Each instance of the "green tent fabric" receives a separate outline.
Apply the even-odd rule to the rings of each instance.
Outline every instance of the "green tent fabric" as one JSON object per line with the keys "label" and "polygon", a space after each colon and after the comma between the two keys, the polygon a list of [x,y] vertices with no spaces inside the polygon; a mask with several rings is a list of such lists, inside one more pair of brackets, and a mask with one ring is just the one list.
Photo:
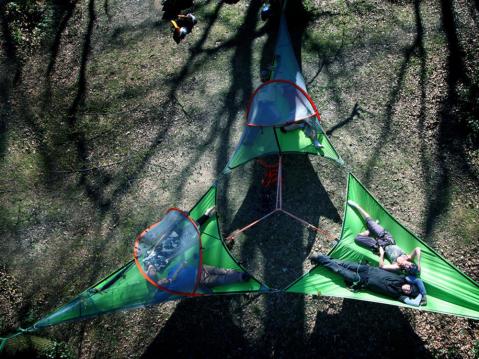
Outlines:
{"label": "green tent fabric", "polygon": [[[226,269],[233,269],[237,271],[245,272],[245,270],[234,258],[224,244],[219,226],[218,217],[212,218],[201,227],[202,258],[203,264]],[[214,294],[228,294],[254,292],[267,292],[271,290],[268,287],[252,277],[248,282],[236,283],[214,287],[213,290]],[[212,186],[209,190],[190,212],[190,217],[196,220],[209,208],[216,205],[217,199],[217,190],[216,186]]]}
{"label": "green tent fabric", "polygon": [[[348,298],[408,307],[423,310],[479,319],[479,285],[451,264],[401,224],[389,213],[383,207],[351,173],[348,180],[347,199],[355,201],[362,207],[386,229],[391,233],[400,247],[408,253],[416,247],[420,247],[422,251],[421,265],[422,269],[421,277],[425,284],[428,296],[427,306],[415,308],[391,299],[367,292],[352,292],[345,287],[342,278],[326,269],[318,266],[290,285],[286,290],[290,292]],[[354,243],[354,239],[357,234],[365,230],[364,222],[357,212],[350,206],[346,206],[341,237],[337,244],[330,253],[331,258],[358,262],[365,259],[372,264],[378,265],[378,256]]]}
{"label": "green tent fabric", "polygon": [[[279,27],[279,31],[275,51],[275,61],[272,79],[258,87],[252,95],[247,111],[247,123],[239,143],[226,167],[227,172],[253,159],[266,155],[292,153],[314,154],[329,158],[343,165],[343,162],[319,124],[320,115],[314,103],[306,91],[306,85],[292,47],[290,36],[287,29],[286,18],[282,15]],[[308,119],[317,123],[317,133],[316,138],[323,148],[316,148],[310,138],[306,136],[302,129],[297,129],[286,133],[280,130],[281,126]]]}
{"label": "green tent fabric", "polygon": [[[151,305],[162,302],[180,299],[185,296],[164,293],[147,281],[136,265],[134,260],[132,260],[76,297],[71,301],[40,320],[30,327],[21,331],[31,332],[45,327],[67,322],[80,320],[119,310]],[[225,246],[221,236],[217,216],[213,216],[201,229],[201,247],[203,264],[219,268],[232,269],[242,272],[246,272],[235,260]],[[270,289],[252,277],[246,282],[236,283],[214,287],[211,294],[198,293],[198,295],[209,295],[254,292],[266,292]],[[212,186],[208,191],[190,211],[190,218],[196,221],[209,208],[216,204],[216,186]]]}

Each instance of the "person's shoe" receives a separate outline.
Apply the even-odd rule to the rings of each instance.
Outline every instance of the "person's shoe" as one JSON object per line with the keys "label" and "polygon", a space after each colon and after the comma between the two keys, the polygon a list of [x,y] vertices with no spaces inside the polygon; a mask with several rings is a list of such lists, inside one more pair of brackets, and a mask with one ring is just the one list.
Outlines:
{"label": "person's shoe", "polygon": [[313,252],[308,258],[311,262],[315,263],[320,264],[328,257],[318,252]]}
{"label": "person's shoe", "polygon": [[421,306],[426,306],[427,304],[427,296],[425,295],[421,298],[420,305]]}
{"label": "person's shoe", "polygon": [[205,211],[205,215],[209,217],[211,217],[215,215],[216,213],[216,207],[214,206],[209,208]]}
{"label": "person's shoe", "polygon": [[245,272],[243,272],[241,277],[242,281],[246,282],[247,281],[251,279],[252,277],[249,273]]}
{"label": "person's shoe", "polygon": [[357,209],[359,206],[357,203],[351,200],[349,200],[348,199],[347,204],[352,207]]}

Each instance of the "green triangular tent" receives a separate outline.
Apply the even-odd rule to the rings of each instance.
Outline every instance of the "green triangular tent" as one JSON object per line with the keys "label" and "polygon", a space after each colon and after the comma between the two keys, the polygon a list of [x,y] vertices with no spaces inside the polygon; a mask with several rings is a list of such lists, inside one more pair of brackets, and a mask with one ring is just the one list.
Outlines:
{"label": "green triangular tent", "polygon": [[[379,220],[380,224],[392,234],[398,245],[408,253],[416,247],[420,247],[422,251],[421,265],[422,269],[421,277],[425,284],[428,295],[427,306],[415,308],[417,309],[448,314],[476,319],[479,319],[479,285],[466,275],[460,271],[396,220],[383,207],[351,173],[348,180],[347,199],[355,201],[362,207],[374,218]],[[287,288],[287,292],[303,293],[346,298],[410,307],[398,301],[392,300],[378,295],[365,292],[352,292],[346,288],[342,279],[337,275],[319,266],[314,268]],[[378,264],[378,256],[356,244],[353,240],[357,234],[365,230],[365,223],[353,208],[346,206],[341,237],[337,244],[329,254],[332,258],[357,262],[365,259],[372,264]]]}
{"label": "green triangular tent", "polygon": [[[45,327],[67,322],[93,317],[110,312],[155,304],[162,302],[184,298],[178,295],[172,295],[162,296],[163,300],[159,301],[155,295],[160,291],[146,280],[132,260],[107,277],[83,292],[71,301],[40,320],[30,327],[21,331],[31,332]],[[204,264],[227,269],[234,269],[241,272],[246,272],[234,259],[224,244],[219,227],[217,216],[213,216],[201,229],[202,259]],[[254,292],[266,292],[270,289],[254,278],[250,278],[247,282],[226,285],[215,287],[209,295]],[[208,191],[190,211],[190,218],[196,220],[204,214],[206,210],[216,204],[216,186],[212,186]]]}
{"label": "green triangular tent", "polygon": [[[306,91],[306,85],[294,53],[287,27],[286,19],[283,14],[280,21],[278,36],[275,51],[275,61],[272,80],[261,85],[252,95],[247,111],[247,124],[239,143],[227,166],[227,171],[237,167],[255,158],[267,155],[286,153],[308,153],[323,156],[334,160],[341,164],[342,160],[321,127],[317,136],[319,142],[323,147],[319,149],[315,148],[310,138],[305,135],[303,130],[299,129],[285,133],[279,128],[286,123],[291,123],[306,118],[319,119],[319,112]],[[267,117],[269,111],[273,119]]]}

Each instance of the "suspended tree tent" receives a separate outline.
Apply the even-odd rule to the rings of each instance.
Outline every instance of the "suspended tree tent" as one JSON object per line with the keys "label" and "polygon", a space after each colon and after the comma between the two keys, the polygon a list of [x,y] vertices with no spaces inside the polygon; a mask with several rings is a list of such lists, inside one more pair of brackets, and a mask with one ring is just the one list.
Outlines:
{"label": "suspended tree tent", "polygon": [[[265,82],[255,90],[250,99],[246,113],[247,123],[239,143],[227,166],[227,171],[237,167],[253,159],[267,155],[291,153],[309,153],[326,157],[334,160],[341,164],[343,162],[319,124],[320,115],[316,106],[306,90],[306,86],[292,47],[285,16],[283,14],[280,21],[278,36],[275,51],[275,59],[272,80]],[[306,136],[302,129],[298,129],[288,132],[281,131],[281,127],[303,120],[317,121],[318,132],[317,139],[323,148],[316,148],[310,138]]]}
{"label": "suspended tree tent", "polygon": [[[347,298],[375,302],[461,316],[479,320],[479,285],[466,275],[460,271],[401,224],[388,212],[384,208],[351,173],[348,179],[347,200],[353,200],[366,210],[372,217],[379,220],[380,224],[391,233],[400,247],[408,253],[416,247],[421,248],[421,277],[425,284],[428,298],[427,306],[413,307],[377,294],[366,292],[353,292],[347,289],[341,277],[325,268],[318,266],[290,285],[285,291],[289,292]],[[345,204],[345,211],[341,237],[337,244],[329,254],[332,258],[356,262],[366,260],[373,265],[378,265],[378,256],[370,251],[359,246],[354,241],[355,236],[366,229],[365,224],[360,215],[351,207]]]}
{"label": "suspended tree tent", "polygon": [[[151,226],[139,235],[135,243],[135,259],[129,262],[79,295],[67,304],[61,307],[26,329],[22,329],[14,336],[24,332],[30,332],[52,325],[89,318],[110,312],[155,304],[187,297],[255,292],[266,292],[270,289],[252,277],[246,281],[213,287],[205,291],[199,283],[203,266],[208,265],[218,268],[231,269],[245,273],[244,269],[232,256],[225,246],[221,237],[217,215],[211,217],[200,229],[195,222],[204,214],[206,210],[216,204],[216,186],[212,186],[188,214],[177,209],[170,209],[161,221]],[[166,246],[170,250],[173,246],[172,239],[176,241],[176,252],[164,269],[157,273],[158,279],[165,278],[181,263],[188,267],[181,274],[180,286],[161,286],[148,275],[144,262],[153,249]]]}
{"label": "suspended tree tent", "polygon": [[[319,228],[298,217],[283,207],[283,199],[282,155],[290,153],[305,154],[314,154],[329,158],[340,164],[344,164],[320,125],[320,114],[312,99],[307,92],[305,82],[291,44],[291,40],[287,27],[286,17],[282,13],[276,42],[272,79],[262,84],[253,92],[247,107],[245,128],[239,143],[225,169],[225,173],[244,164],[250,160],[269,155],[279,155],[278,164],[273,173],[276,178],[276,201],[274,209],[260,218],[230,234],[226,240],[234,240],[238,234],[252,227],[277,212],[281,212],[298,221],[309,228],[318,232],[322,232]],[[317,131],[316,138],[321,148],[315,147],[312,138],[308,137],[303,129],[299,128],[289,131],[282,131],[283,126],[291,125],[304,121],[313,124]]]}

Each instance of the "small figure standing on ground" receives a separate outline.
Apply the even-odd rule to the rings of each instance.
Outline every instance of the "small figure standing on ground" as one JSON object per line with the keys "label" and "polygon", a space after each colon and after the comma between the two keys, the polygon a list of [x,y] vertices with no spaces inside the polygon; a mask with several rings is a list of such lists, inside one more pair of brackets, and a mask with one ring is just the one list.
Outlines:
{"label": "small figure standing on ground", "polygon": [[[421,270],[420,259],[421,261],[421,250],[418,246],[408,255],[397,245],[391,234],[387,231],[375,221],[371,217],[366,211],[353,201],[350,200],[346,203],[359,212],[366,223],[368,230],[358,234],[355,239],[355,241],[358,245],[373,251],[374,252],[379,251],[380,257],[379,264],[380,268],[387,270],[394,271],[402,270],[409,274],[418,275]],[[391,264],[384,264],[384,255],[388,259]],[[413,261],[417,258],[417,266]]]}
{"label": "small figure standing on ground", "polygon": [[185,15],[178,15],[175,20],[171,20],[170,22],[173,33],[173,38],[178,45],[184,38],[185,38],[187,34],[191,33],[193,28],[197,23],[196,17],[193,14],[189,13]]}

